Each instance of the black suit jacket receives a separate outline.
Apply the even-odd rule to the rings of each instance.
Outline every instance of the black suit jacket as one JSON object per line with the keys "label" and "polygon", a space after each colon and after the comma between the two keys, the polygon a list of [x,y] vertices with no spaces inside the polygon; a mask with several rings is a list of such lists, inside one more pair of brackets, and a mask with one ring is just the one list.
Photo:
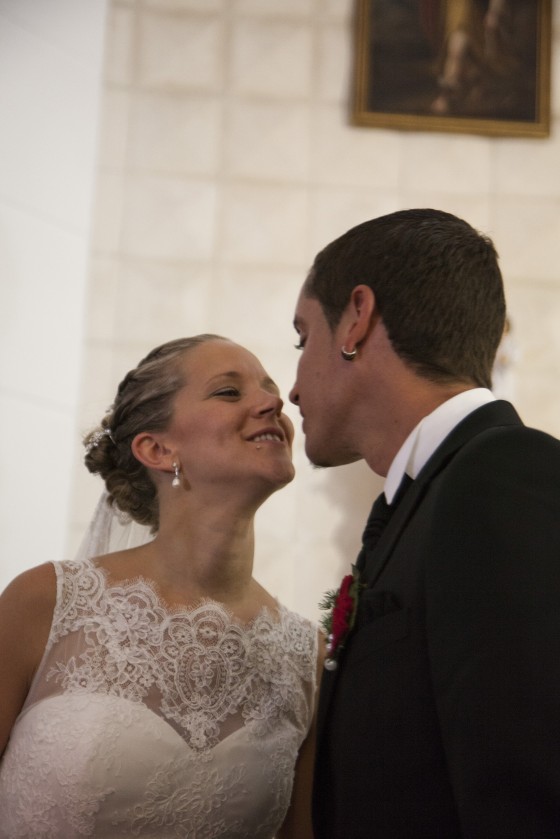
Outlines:
{"label": "black suit jacket", "polygon": [[457,426],[435,452],[404,497],[374,550],[367,555],[363,575],[367,587],[362,594],[355,625],[336,672],[324,674],[320,699],[314,795],[314,823],[316,839],[435,839],[512,837],[541,839],[560,835],[560,442],[541,432],[525,427],[510,404],[499,401],[480,407]]}

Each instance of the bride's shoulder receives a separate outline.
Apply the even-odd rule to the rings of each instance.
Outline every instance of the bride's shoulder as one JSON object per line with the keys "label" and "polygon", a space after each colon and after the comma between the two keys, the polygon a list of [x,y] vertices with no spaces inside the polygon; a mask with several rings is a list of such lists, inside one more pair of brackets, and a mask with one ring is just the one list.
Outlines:
{"label": "bride's shoulder", "polygon": [[53,563],[47,562],[26,570],[17,575],[8,585],[1,596],[3,601],[39,606],[42,604],[54,606],[56,598],[56,573]]}
{"label": "bride's shoulder", "polygon": [[0,611],[4,621],[8,620],[14,627],[19,626],[21,631],[28,632],[35,628],[42,636],[44,627],[50,628],[53,613],[56,603],[57,586],[56,579],[56,574],[53,564],[48,562],[24,571],[12,580],[0,596]]}
{"label": "bride's shoulder", "polygon": [[18,674],[21,680],[29,681],[43,654],[49,635],[54,610],[56,603],[56,576],[54,567],[50,562],[24,571],[14,578],[0,596],[0,655],[6,667],[6,671],[14,677]]}

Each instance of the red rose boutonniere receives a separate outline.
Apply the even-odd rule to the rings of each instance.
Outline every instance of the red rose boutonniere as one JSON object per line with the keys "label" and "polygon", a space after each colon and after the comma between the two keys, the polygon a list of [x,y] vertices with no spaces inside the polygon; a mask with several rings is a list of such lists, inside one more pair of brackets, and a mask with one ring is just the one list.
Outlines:
{"label": "red rose boutonniere", "polygon": [[327,635],[327,656],[324,667],[328,670],[334,670],[338,667],[337,659],[347,637],[354,624],[360,591],[364,587],[359,578],[359,572],[353,565],[352,573],[344,577],[338,590],[328,591],[319,605],[322,610],[326,610],[327,614],[321,619],[321,623]]}

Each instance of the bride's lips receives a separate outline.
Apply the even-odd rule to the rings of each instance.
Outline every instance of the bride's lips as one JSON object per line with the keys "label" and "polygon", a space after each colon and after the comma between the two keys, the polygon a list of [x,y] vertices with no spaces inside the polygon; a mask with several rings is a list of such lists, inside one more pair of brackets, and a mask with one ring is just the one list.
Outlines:
{"label": "bride's lips", "polygon": [[262,442],[285,443],[285,436],[282,430],[277,427],[269,427],[259,430],[246,439],[250,442]]}

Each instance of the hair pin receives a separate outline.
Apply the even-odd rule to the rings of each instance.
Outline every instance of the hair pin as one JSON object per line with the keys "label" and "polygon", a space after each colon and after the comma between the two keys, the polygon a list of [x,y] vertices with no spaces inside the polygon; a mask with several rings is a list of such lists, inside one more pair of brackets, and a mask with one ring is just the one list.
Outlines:
{"label": "hair pin", "polygon": [[97,448],[100,442],[104,436],[108,436],[114,444],[115,442],[110,429],[106,428],[107,429],[101,429],[94,431],[85,447],[86,453],[87,455],[91,452],[93,448]]}

